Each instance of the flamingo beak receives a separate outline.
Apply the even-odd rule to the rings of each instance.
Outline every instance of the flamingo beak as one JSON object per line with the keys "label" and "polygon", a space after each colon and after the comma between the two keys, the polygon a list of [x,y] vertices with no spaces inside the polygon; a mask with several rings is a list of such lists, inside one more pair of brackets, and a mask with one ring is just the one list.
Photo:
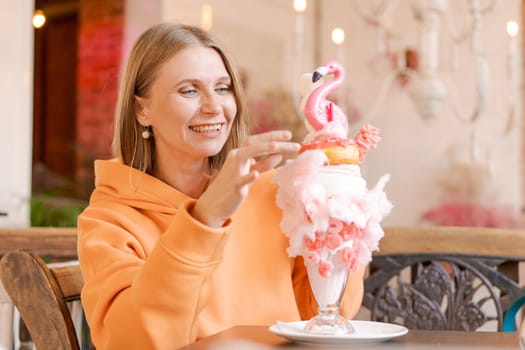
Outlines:
{"label": "flamingo beak", "polygon": [[317,69],[316,70],[313,74],[312,77],[312,83],[314,83],[326,75],[329,71],[328,67],[324,67],[324,66]]}

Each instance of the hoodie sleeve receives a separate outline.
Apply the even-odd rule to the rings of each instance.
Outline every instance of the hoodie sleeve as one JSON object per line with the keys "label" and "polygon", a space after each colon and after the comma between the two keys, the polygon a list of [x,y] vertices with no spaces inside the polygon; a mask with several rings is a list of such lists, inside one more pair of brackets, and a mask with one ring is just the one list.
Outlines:
{"label": "hoodie sleeve", "polygon": [[[224,246],[227,240],[230,223],[219,229],[213,229],[203,225],[188,214],[195,201],[188,201],[181,207],[164,233],[157,239],[145,240],[143,230],[147,230],[147,225],[141,224],[139,215],[127,215],[121,212],[127,208],[112,207],[111,202],[104,206],[88,207],[80,216],[78,222],[79,238],[78,247],[79,259],[85,283],[82,293],[82,301],[91,330],[91,334],[96,347],[102,349],[159,349],[178,348],[196,340],[199,314],[207,301],[210,277],[222,259]],[[117,224],[113,218],[117,215],[128,220]]]}

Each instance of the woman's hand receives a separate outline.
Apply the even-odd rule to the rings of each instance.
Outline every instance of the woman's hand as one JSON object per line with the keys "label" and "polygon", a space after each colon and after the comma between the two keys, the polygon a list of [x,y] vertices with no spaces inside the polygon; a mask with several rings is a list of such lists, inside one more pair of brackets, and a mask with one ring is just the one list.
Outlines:
{"label": "woman's hand", "polygon": [[291,132],[284,130],[278,130],[250,136],[249,142],[247,146],[230,151],[222,168],[196,203],[191,214],[198,220],[211,227],[221,227],[224,223],[238,208],[248,193],[249,187],[256,179],[258,175],[271,169],[278,165],[283,158],[283,154],[297,152],[301,146],[297,143],[289,142],[292,136]]}

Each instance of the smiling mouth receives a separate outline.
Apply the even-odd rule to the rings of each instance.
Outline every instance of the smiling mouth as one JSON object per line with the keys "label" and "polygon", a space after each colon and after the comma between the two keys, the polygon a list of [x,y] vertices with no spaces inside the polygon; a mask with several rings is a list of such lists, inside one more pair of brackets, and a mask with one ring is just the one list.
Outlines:
{"label": "smiling mouth", "polygon": [[218,123],[216,124],[196,125],[188,127],[193,131],[199,133],[215,133],[220,131],[223,125],[223,123]]}

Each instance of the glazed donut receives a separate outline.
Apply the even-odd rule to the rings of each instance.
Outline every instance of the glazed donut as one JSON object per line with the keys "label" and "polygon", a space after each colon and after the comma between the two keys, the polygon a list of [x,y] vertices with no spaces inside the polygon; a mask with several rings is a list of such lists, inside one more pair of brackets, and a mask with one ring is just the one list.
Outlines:
{"label": "glazed donut", "polygon": [[339,146],[331,147],[324,147],[319,149],[326,154],[330,165],[347,164],[360,164],[360,159],[359,152],[356,146],[352,145],[348,145],[344,147]]}
{"label": "glazed donut", "polygon": [[303,144],[299,152],[300,153],[309,150],[319,150],[324,152],[328,159],[330,165],[345,164],[360,164],[360,155],[358,147],[351,140],[334,137],[328,137],[330,138],[319,139],[309,143]]}

